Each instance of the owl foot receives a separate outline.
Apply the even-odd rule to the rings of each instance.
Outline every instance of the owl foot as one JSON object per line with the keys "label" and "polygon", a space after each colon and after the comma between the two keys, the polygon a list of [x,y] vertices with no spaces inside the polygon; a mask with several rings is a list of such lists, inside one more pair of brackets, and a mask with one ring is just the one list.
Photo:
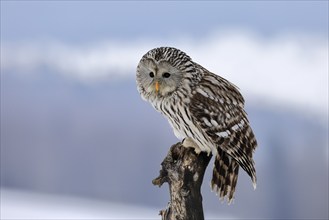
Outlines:
{"label": "owl foot", "polygon": [[193,139],[189,137],[187,137],[183,139],[182,142],[182,146],[186,148],[190,148],[190,147],[194,149],[195,153],[199,155],[202,151],[201,149]]}

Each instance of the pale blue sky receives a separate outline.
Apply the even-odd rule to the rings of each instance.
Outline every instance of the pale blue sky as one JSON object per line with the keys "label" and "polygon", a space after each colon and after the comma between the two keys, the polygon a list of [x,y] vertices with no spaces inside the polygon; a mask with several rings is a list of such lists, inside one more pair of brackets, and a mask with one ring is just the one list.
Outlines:
{"label": "pale blue sky", "polygon": [[328,35],[328,1],[217,1],[189,1],[185,2],[171,1],[154,2],[150,1],[140,1],[136,2],[130,1],[42,1],[1,1],[1,40],[8,41],[51,38],[69,42],[90,42],[107,39],[116,39],[165,38],[177,35],[186,35],[198,38],[208,34],[214,30],[232,28],[247,29],[265,36],[270,36],[286,32],[310,32],[323,35]]}

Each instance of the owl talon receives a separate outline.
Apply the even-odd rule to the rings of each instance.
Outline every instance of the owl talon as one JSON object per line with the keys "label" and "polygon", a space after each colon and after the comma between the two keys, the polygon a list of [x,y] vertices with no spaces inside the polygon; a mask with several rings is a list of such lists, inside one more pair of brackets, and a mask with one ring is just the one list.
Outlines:
{"label": "owl talon", "polygon": [[196,154],[199,155],[202,151],[195,141],[191,138],[187,137],[188,138],[184,138],[182,141],[182,146],[186,148],[193,148]]}

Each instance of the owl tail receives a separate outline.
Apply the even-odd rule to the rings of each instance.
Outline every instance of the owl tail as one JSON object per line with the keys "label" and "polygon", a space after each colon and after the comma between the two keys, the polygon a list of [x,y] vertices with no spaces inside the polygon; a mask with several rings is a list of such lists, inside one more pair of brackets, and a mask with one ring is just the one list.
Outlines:
{"label": "owl tail", "polygon": [[234,198],[234,194],[237,182],[239,169],[239,164],[230,156],[226,153],[223,151],[219,149],[217,154],[216,155],[213,171],[213,176],[211,182],[211,187],[214,192],[219,196],[222,201],[226,197],[227,197],[229,205],[233,200]]}

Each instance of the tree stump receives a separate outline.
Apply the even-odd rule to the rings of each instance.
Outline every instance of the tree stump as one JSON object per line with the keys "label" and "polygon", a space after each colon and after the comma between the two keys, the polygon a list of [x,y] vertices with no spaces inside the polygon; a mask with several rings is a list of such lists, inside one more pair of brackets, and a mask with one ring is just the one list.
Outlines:
{"label": "tree stump", "polygon": [[167,182],[169,185],[170,197],[170,201],[166,209],[159,212],[162,217],[162,220],[203,220],[204,216],[202,203],[201,186],[206,168],[212,156],[209,156],[205,153],[196,154],[193,148],[186,148],[182,146],[181,141],[172,146],[161,164],[162,168],[158,177],[151,182],[160,187],[163,183]]}

